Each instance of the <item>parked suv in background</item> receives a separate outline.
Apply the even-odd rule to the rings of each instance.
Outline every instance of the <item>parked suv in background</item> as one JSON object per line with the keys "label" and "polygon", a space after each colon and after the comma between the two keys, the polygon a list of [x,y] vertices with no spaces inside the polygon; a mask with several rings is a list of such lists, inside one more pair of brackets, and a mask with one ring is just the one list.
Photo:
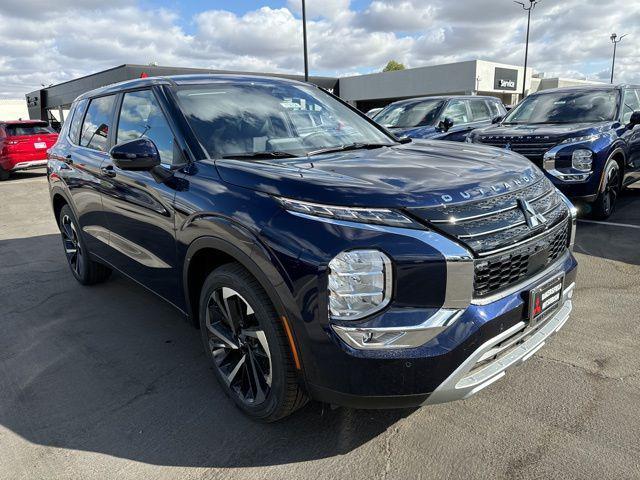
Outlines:
{"label": "parked suv in background", "polygon": [[506,113],[506,109],[500,99],[494,97],[476,96],[455,96],[443,97],[439,96],[408,99],[394,102],[375,115],[375,121],[389,129],[396,135],[422,139],[434,139],[456,141],[465,141],[467,134],[474,129],[490,125],[497,118],[501,119]]}
{"label": "parked suv in background", "polygon": [[0,180],[7,180],[12,172],[43,167],[47,165],[47,149],[54,145],[59,135],[44,121],[19,120],[15,121],[0,122]]}
{"label": "parked suv in background", "polygon": [[492,126],[474,131],[468,141],[510,149],[527,157],[544,171],[557,187],[572,199],[588,202],[592,214],[597,218],[607,218],[613,211],[621,188],[640,179],[640,87],[624,85],[620,86],[600,86],[547,90],[528,96],[499,123]]}
{"label": "parked suv in background", "polygon": [[310,398],[334,404],[362,407],[397,407],[464,399],[502,377],[506,369],[525,360],[568,320],[577,271],[571,248],[575,232],[575,210],[534,165],[519,155],[490,148],[445,142],[399,141],[363,114],[316,86],[270,77],[221,75],[137,79],[86,93],[74,102],[57,144],[51,149],[48,174],[52,203],[70,270],[82,285],[105,281],[115,268],[165,299],[200,326],[204,346],[223,389],[245,413],[268,422],[288,415]]}

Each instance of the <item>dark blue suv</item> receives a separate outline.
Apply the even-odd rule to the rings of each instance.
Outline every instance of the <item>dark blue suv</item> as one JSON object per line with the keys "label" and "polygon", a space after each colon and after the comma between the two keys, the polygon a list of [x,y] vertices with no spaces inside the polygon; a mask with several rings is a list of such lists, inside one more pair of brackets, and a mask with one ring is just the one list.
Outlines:
{"label": "dark blue suv", "polygon": [[392,131],[395,135],[400,136],[421,139],[434,139],[454,141],[465,141],[467,136],[472,130],[490,125],[497,119],[501,119],[506,113],[506,109],[500,99],[494,97],[478,96],[439,96],[407,99],[395,102],[389,105],[374,116],[375,121]]}
{"label": "dark blue suv", "polygon": [[312,85],[268,77],[219,75],[137,79],[86,93],[75,101],[56,145],[49,151],[48,174],[52,204],[71,272],[82,285],[100,283],[115,269],[168,301],[200,328],[204,346],[222,388],[247,415],[266,421],[281,419],[311,399],[354,407],[391,407],[421,405],[466,398],[502,377],[507,369],[527,359],[569,319],[576,276],[576,262],[571,252],[575,230],[575,210],[534,165],[520,155],[487,147],[446,142],[398,140],[367,117],[330,94]]}
{"label": "dark blue suv", "polygon": [[510,149],[527,157],[545,172],[555,185],[569,197],[586,203],[587,211],[597,218],[604,219],[612,213],[619,193],[622,188],[640,179],[640,87],[625,85],[621,86],[600,86],[547,90],[528,96],[498,124],[471,132],[468,141]]}

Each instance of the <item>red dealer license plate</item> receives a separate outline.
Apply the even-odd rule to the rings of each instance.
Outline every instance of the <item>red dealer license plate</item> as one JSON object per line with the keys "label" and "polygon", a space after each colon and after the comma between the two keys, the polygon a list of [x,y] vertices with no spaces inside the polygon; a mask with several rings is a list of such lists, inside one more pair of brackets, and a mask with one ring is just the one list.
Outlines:
{"label": "red dealer license plate", "polygon": [[562,298],[563,282],[564,276],[560,275],[542,285],[531,290],[529,296],[529,320],[531,324],[535,324],[546,314],[558,307]]}

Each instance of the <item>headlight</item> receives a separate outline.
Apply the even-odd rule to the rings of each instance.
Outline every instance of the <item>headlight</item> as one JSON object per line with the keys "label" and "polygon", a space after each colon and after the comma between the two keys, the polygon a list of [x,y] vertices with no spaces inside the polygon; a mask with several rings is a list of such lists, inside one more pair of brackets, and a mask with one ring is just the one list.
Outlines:
{"label": "headlight", "polygon": [[391,260],[383,253],[377,250],[354,250],[340,253],[329,262],[329,308],[331,317],[340,320],[357,320],[383,309],[390,302],[392,291],[392,275]]}
{"label": "headlight", "polygon": [[561,144],[576,143],[581,143],[590,142],[594,141],[598,139],[603,135],[601,134],[594,134],[590,135],[582,136],[568,138],[562,141]]}
{"label": "headlight", "polygon": [[572,167],[577,170],[585,172],[591,172],[592,168],[593,153],[589,150],[585,149],[578,149],[573,151],[572,158]]}
{"label": "headlight", "polygon": [[324,205],[283,198],[278,199],[286,210],[313,216],[353,222],[366,223],[400,227],[422,229],[422,226],[408,217],[397,211],[388,209],[383,209],[348,207]]}

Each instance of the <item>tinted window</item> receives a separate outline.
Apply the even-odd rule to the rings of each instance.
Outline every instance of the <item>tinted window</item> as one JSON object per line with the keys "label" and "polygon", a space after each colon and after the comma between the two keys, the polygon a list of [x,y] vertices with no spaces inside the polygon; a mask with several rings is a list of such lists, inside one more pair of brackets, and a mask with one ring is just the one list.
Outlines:
{"label": "tinted window", "polygon": [[505,119],[505,123],[568,123],[589,122],[610,121],[614,119],[618,100],[618,92],[614,90],[594,90],[590,91],[576,91],[543,93],[529,96],[510,112]]}
{"label": "tinted window", "polygon": [[622,116],[622,123],[627,124],[630,120],[631,116],[634,111],[640,111],[640,101],[637,94],[637,90],[625,90],[623,99]]}
{"label": "tinted window", "polygon": [[466,106],[466,102],[461,100],[453,100],[449,102],[442,115],[442,118],[448,118],[453,121],[454,125],[458,125],[470,122]]}
{"label": "tinted window", "polygon": [[69,137],[73,143],[78,143],[78,137],[82,123],[83,113],[87,103],[87,99],[79,101],[73,110],[72,116],[69,129]]}
{"label": "tinted window", "polygon": [[43,135],[47,134],[56,133],[54,129],[47,125],[43,124],[17,124],[13,125],[6,125],[6,132],[8,136],[15,136],[38,135]]}
{"label": "tinted window", "polygon": [[276,151],[297,156],[320,150],[358,143],[377,144],[391,144],[391,138],[337,100],[316,87],[300,84],[262,80],[247,82],[219,83],[203,86],[185,86],[177,89],[177,96],[185,116],[201,142],[212,157],[259,154]]}
{"label": "tinted window", "polygon": [[491,113],[487,104],[484,100],[471,100],[470,103],[472,117],[473,121],[483,121],[491,119]]}
{"label": "tinted window", "polygon": [[424,101],[406,102],[390,105],[377,114],[375,117],[376,122],[387,127],[405,128],[429,125],[434,123],[441,108],[444,103],[442,100],[422,100]]}
{"label": "tinted window", "polygon": [[115,96],[114,95],[92,99],[87,110],[82,127],[80,145],[100,151],[106,151],[108,135],[111,124]]}
{"label": "tinted window", "polygon": [[153,141],[158,149],[162,163],[167,164],[173,163],[174,136],[152,91],[146,90],[126,93],[123,99],[118,126],[117,144],[142,137],[146,137]]}

